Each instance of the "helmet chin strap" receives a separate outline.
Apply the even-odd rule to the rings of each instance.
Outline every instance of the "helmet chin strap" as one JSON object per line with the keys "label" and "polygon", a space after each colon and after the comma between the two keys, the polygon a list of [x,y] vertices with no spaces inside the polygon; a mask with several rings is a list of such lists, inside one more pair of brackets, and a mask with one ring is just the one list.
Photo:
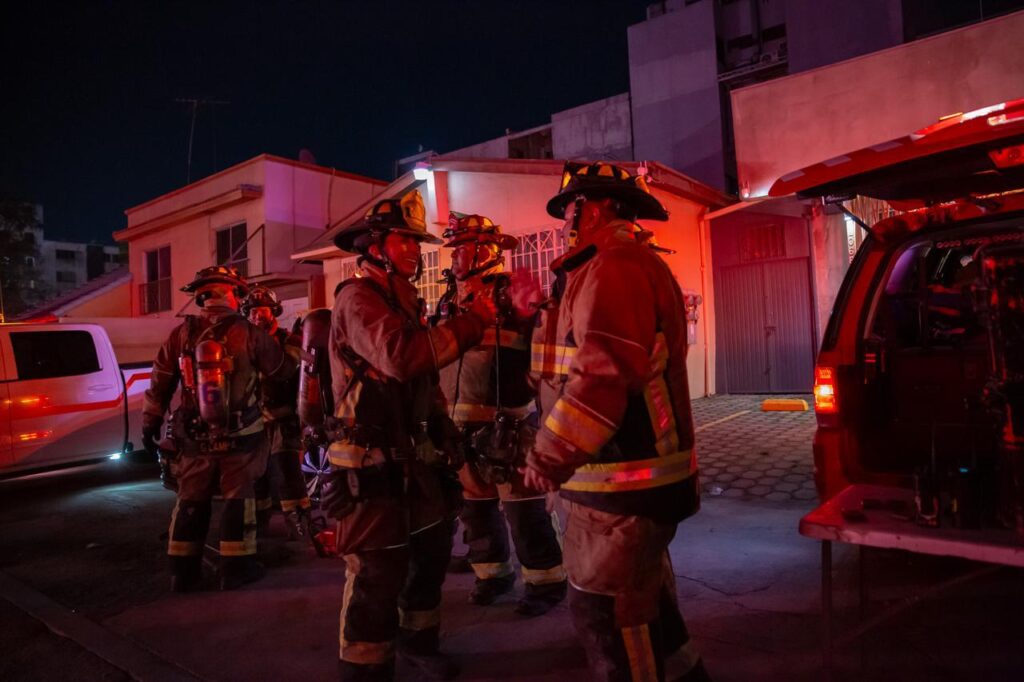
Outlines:
{"label": "helmet chin strap", "polygon": [[583,205],[586,201],[586,197],[579,193],[574,200],[574,209],[572,221],[566,236],[566,247],[571,250],[577,245],[579,238],[579,225],[581,217],[581,210]]}
{"label": "helmet chin strap", "polygon": [[[381,256],[379,259],[367,254],[363,254],[363,258],[378,266],[383,268],[388,275],[398,272],[393,262],[385,253],[384,248],[384,242],[388,231],[383,231],[376,234],[376,243]],[[416,269],[410,280],[412,283],[418,281],[422,275],[425,267],[422,252],[418,259]]]}

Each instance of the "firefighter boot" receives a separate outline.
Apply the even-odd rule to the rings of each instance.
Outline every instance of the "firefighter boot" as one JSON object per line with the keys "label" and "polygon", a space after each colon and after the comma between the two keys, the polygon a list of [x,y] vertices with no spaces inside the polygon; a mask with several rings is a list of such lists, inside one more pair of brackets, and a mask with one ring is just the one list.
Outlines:
{"label": "firefighter boot", "polygon": [[513,589],[515,581],[515,574],[512,573],[508,575],[499,577],[482,579],[478,578],[469,596],[469,603],[481,606],[493,604],[499,596],[511,592]]}
{"label": "firefighter boot", "polygon": [[220,574],[220,590],[225,591],[237,589],[245,585],[262,579],[265,574],[265,567],[252,556],[245,556],[241,557],[230,557],[222,558]]}
{"label": "firefighter boot", "polygon": [[416,670],[418,679],[451,680],[458,676],[461,671],[461,667],[455,659],[448,655],[439,651],[439,626],[422,630],[415,630],[400,628],[398,639],[398,655],[407,664]]}
{"label": "firefighter boot", "polygon": [[385,663],[375,664],[359,664],[339,659],[338,663],[339,681],[344,682],[390,682],[394,681],[395,665],[393,660]]}
{"label": "firefighter boot", "polygon": [[537,617],[545,614],[566,598],[568,585],[566,579],[555,583],[539,584],[526,584],[524,597],[519,600],[514,610],[517,614],[528,617]]}
{"label": "firefighter boot", "polygon": [[170,588],[172,592],[182,593],[198,590],[202,583],[201,556],[170,556],[169,559],[171,575]]}

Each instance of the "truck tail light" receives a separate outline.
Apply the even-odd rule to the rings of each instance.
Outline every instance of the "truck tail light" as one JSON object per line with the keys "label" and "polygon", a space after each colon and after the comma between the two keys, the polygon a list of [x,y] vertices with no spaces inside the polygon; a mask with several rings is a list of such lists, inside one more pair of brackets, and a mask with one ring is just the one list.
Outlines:
{"label": "truck tail light", "polygon": [[1020,144],[998,149],[993,149],[988,152],[989,156],[997,168],[1002,169],[1010,168],[1015,166],[1024,165],[1024,144]]}
{"label": "truck tail light", "polygon": [[815,368],[814,398],[816,415],[834,415],[838,413],[835,378],[835,367],[819,366]]}

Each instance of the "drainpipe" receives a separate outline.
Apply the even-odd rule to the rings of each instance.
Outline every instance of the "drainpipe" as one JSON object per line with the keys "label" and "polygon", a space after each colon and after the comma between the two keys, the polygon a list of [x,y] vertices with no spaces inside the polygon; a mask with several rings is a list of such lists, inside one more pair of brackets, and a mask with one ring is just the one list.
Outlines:
{"label": "drainpipe", "polygon": [[709,396],[711,392],[710,369],[710,349],[709,328],[711,320],[706,312],[711,308],[707,291],[706,280],[706,265],[705,242],[706,235],[709,234],[710,222],[706,217],[708,211],[705,205],[698,214],[699,262],[702,304],[705,311],[703,328],[704,356],[704,396]]}

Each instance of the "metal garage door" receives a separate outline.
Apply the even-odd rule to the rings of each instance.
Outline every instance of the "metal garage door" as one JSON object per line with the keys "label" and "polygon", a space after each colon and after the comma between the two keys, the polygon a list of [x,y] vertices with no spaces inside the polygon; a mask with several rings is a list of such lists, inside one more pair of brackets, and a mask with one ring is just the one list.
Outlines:
{"label": "metal garage door", "polygon": [[713,264],[715,273],[716,355],[717,389],[724,393],[788,393],[809,392],[813,383],[814,333],[807,226],[804,221],[787,217],[742,214],[712,226]]}

